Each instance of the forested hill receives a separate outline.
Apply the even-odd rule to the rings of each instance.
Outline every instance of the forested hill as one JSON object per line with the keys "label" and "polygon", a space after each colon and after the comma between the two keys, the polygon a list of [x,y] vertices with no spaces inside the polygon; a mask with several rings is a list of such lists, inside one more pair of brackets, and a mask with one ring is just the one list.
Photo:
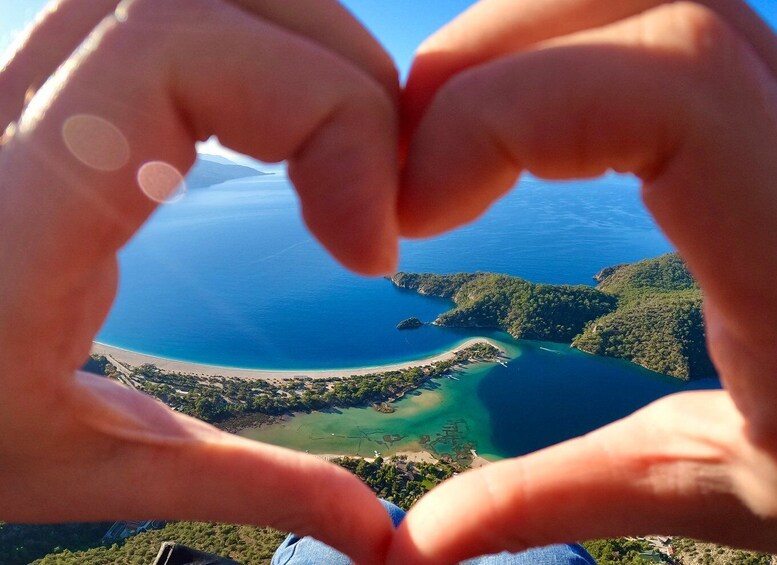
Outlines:
{"label": "forested hill", "polygon": [[490,273],[444,275],[399,273],[391,279],[396,286],[429,295],[450,298],[455,302],[456,308],[439,316],[434,324],[451,327],[474,327],[503,329],[516,338],[572,343],[576,347],[589,353],[626,359],[652,370],[684,380],[714,375],[714,369],[706,352],[700,290],[677,254],[669,254],[657,258],[607,268],[596,275],[597,287],[537,284],[516,277]]}
{"label": "forested hill", "polygon": [[700,289],[677,253],[670,253],[653,259],[649,259],[629,264],[623,264],[606,268],[593,277],[599,284],[597,289],[628,298],[635,298],[648,293],[668,293],[680,291],[692,291],[698,295]]}
{"label": "forested hill", "polygon": [[434,323],[442,326],[461,327],[502,328],[517,338],[563,342],[569,342],[582,331],[587,322],[615,310],[618,301],[617,297],[586,286],[571,286],[536,284],[511,276],[487,273],[468,275],[419,275],[400,273],[391,278],[397,287],[415,290],[423,294],[452,298],[458,307],[441,315]]}
{"label": "forested hill", "polygon": [[617,310],[594,321],[573,341],[573,345],[590,353],[624,358],[659,372],[684,379],[713,375],[715,371],[707,353],[702,312],[702,298],[700,289],[677,254],[673,253],[656,258],[616,267],[609,273],[599,273],[596,278],[599,282],[597,289],[618,296],[619,304]]}

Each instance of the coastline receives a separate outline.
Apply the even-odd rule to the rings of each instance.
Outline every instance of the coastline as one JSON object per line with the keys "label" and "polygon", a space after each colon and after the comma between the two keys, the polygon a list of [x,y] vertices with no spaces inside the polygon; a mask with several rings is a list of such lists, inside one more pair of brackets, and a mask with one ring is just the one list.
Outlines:
{"label": "coastline", "polygon": [[[431,452],[424,450],[404,450],[385,457],[388,459],[395,457],[403,458],[409,462],[434,464],[439,461]],[[369,462],[375,461],[375,457],[365,457],[358,455],[348,455],[328,453],[326,454],[311,454],[317,457],[329,462],[336,459],[342,458],[363,459]],[[474,456],[469,468],[474,469],[480,468],[488,465],[493,462],[480,456]]]}
{"label": "coastline", "polygon": [[479,343],[486,343],[495,347],[501,351],[504,351],[498,344],[488,338],[479,337],[466,340],[448,351],[429,357],[399,363],[368,367],[333,369],[298,369],[284,370],[262,369],[247,369],[195,363],[170,359],[136,352],[96,342],[93,342],[91,353],[104,356],[113,364],[121,363],[135,367],[145,364],[152,364],[164,371],[191,375],[208,378],[237,378],[249,380],[265,380],[270,381],[300,378],[325,379],[342,378],[402,370],[430,365],[436,362],[453,359],[456,352]]}
{"label": "coastline", "polygon": [[[436,463],[438,460],[430,452],[423,450],[413,451],[407,450],[405,451],[400,451],[394,454],[386,456],[385,459],[389,459],[395,457],[405,458],[408,462],[425,463]],[[326,453],[324,454],[308,453],[314,456],[329,462],[339,458],[362,459],[369,462],[374,462],[375,457],[367,457],[351,454],[344,454]]]}

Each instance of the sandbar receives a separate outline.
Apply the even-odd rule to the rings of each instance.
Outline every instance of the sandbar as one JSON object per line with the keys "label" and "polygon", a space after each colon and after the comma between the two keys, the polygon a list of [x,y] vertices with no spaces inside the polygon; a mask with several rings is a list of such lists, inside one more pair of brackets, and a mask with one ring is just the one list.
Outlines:
{"label": "sandbar", "polygon": [[427,366],[439,361],[446,361],[455,358],[455,352],[480,343],[487,343],[501,350],[498,344],[486,338],[479,337],[466,340],[447,352],[424,358],[400,363],[369,367],[313,370],[301,369],[288,370],[258,369],[250,369],[201,364],[164,358],[136,352],[96,342],[93,343],[92,354],[103,355],[113,364],[121,363],[133,367],[137,367],[146,364],[153,364],[163,371],[186,374],[209,378],[231,378],[269,380],[284,380],[298,378],[326,379],[341,378],[402,370],[414,367]]}
{"label": "sandbar", "polygon": [[[385,459],[389,459],[393,457],[404,457],[408,462],[425,463],[435,464],[438,460],[432,454],[427,451],[421,450],[419,451],[402,451],[389,455],[385,456]],[[313,454],[313,455],[326,461],[330,461],[341,458],[362,459],[372,463],[376,457],[364,457],[359,455],[347,454],[335,454],[330,453],[326,454]]]}
{"label": "sandbar", "polygon": [[[403,457],[409,462],[434,464],[438,462],[437,458],[429,452],[424,450],[412,451],[402,451],[389,455],[385,456],[385,460],[394,457]],[[341,458],[363,459],[369,462],[373,462],[376,457],[364,457],[359,455],[345,454],[312,454],[317,457],[329,462]],[[481,456],[475,456],[468,468],[473,469],[478,469],[491,464],[493,462]]]}

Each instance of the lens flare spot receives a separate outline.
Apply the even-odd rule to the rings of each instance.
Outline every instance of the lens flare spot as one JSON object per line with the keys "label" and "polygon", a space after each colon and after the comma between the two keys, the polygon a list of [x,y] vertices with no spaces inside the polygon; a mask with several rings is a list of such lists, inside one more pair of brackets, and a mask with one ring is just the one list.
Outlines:
{"label": "lens flare spot", "polygon": [[126,22],[128,17],[129,5],[128,7],[129,2],[125,0],[119,3],[116,8],[114,12],[114,18],[119,22]]}
{"label": "lens flare spot", "polygon": [[127,164],[130,158],[130,149],[128,141],[122,132],[110,122],[98,116],[82,114],[70,117],[65,121],[62,131],[63,141],[75,158],[87,166],[96,170],[108,172],[118,170]]}
{"label": "lens flare spot", "polygon": [[25,107],[28,106],[35,96],[37,92],[37,88],[33,86],[30,86],[25,93],[24,104]]}
{"label": "lens flare spot", "polygon": [[184,195],[186,191],[186,185],[183,175],[173,166],[161,161],[152,161],[141,166],[138,172],[137,179],[139,185],[142,191],[153,201],[164,204],[170,204],[179,201]]}
{"label": "lens flare spot", "polygon": [[6,128],[4,132],[0,137],[0,146],[4,145],[11,141],[16,134],[17,130],[17,126],[16,122],[11,122]]}

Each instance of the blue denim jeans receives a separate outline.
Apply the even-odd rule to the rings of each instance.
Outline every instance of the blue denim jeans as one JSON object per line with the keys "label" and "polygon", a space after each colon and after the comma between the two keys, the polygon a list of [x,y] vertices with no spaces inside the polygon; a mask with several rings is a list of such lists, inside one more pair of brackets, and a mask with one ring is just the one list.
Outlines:
{"label": "blue denim jeans", "polygon": [[[542,548],[537,548],[518,553],[503,553],[470,559],[462,563],[468,565],[597,565],[594,560],[580,545],[555,545]],[[351,561],[343,554],[311,537],[300,538],[291,533],[276,551],[270,565],[351,565]],[[396,528],[405,516],[404,511],[391,503],[381,500]]]}

